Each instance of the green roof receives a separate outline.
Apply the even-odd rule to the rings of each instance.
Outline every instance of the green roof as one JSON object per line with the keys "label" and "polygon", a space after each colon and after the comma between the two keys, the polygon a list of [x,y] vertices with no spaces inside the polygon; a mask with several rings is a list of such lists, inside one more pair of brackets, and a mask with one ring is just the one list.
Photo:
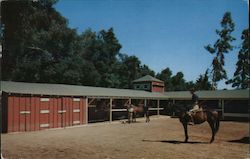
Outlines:
{"label": "green roof", "polygon": [[[170,99],[189,100],[191,99],[191,95],[189,91],[180,91],[160,93],[154,92],[149,92],[141,90],[124,89],[108,88],[98,87],[82,86],[74,85],[58,84],[36,83],[17,82],[5,81],[1,81],[1,92],[12,93],[32,95],[45,95],[68,96],[77,96],[100,97],[124,98],[132,98],[163,99],[167,99],[166,100]],[[197,91],[196,93],[200,99],[208,100],[225,99],[249,99],[249,90],[248,89],[244,90],[227,90],[205,91]]]}
{"label": "green roof", "polygon": [[140,90],[124,89],[107,88],[99,87],[82,86],[74,85],[59,84],[37,83],[13,82],[7,81],[6,81],[2,81],[1,84],[1,89],[3,92],[10,93],[26,94],[39,95],[48,95],[69,96],[84,96],[105,97],[110,97],[129,98],[127,97],[134,98],[165,98],[164,94],[158,93],[154,93]]}
{"label": "green roof", "polygon": [[[204,100],[209,99],[249,99],[249,90],[245,89],[246,90],[223,90],[205,91],[196,91],[195,94],[197,94],[201,100],[204,99]],[[191,93],[188,91],[175,91],[171,92],[167,92],[163,93],[169,98],[174,99],[185,99],[183,100],[191,99]]]}
{"label": "green roof", "polygon": [[160,83],[164,82],[160,80],[153,77],[149,75],[145,75],[147,76],[144,76],[140,78],[133,81],[134,82],[146,82],[144,81],[149,82],[154,82],[152,81],[157,82],[162,82]]}

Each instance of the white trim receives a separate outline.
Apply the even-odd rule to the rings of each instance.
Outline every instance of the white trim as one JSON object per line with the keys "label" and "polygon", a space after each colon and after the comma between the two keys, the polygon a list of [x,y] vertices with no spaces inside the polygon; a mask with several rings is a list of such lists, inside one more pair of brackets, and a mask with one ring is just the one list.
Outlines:
{"label": "white trim", "polygon": [[42,102],[47,102],[51,100],[48,98],[40,98],[41,103]]}
{"label": "white trim", "polygon": [[73,111],[74,113],[79,112],[80,112],[80,109],[73,109]]}
{"label": "white trim", "polygon": [[20,114],[30,114],[30,111],[20,111]]}
{"label": "white trim", "polygon": [[46,114],[50,112],[49,110],[40,110],[41,115],[42,114]]}
{"label": "white trim", "polygon": [[88,107],[96,107],[96,105],[88,105]]}
{"label": "white trim", "polygon": [[58,113],[65,113],[67,111],[65,110],[58,110]]}
{"label": "white trim", "polygon": [[44,123],[46,124],[40,124],[41,129],[42,128],[47,127],[49,127],[49,123]]}
{"label": "white trim", "polygon": [[80,124],[80,121],[73,121],[73,124]]}
{"label": "white trim", "polygon": [[[127,111],[127,109],[113,109],[110,111],[114,112]],[[164,110],[164,108],[149,108],[149,110]]]}
{"label": "white trim", "polygon": [[76,102],[80,102],[80,98],[73,98],[73,101]]}
{"label": "white trim", "polygon": [[110,111],[116,112],[123,111],[127,111],[127,109],[113,109]]}
{"label": "white trim", "polygon": [[149,110],[164,110],[164,108],[149,108]]}
{"label": "white trim", "polygon": [[224,113],[224,116],[231,117],[248,117],[249,119],[250,115],[250,114],[246,114],[236,113]]}

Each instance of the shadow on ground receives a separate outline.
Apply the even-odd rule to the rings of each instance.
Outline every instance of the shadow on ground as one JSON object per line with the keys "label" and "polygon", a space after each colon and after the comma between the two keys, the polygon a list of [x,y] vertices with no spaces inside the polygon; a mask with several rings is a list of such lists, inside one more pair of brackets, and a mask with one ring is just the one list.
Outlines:
{"label": "shadow on ground", "polygon": [[244,137],[240,139],[236,140],[231,140],[227,142],[241,143],[246,144],[250,144],[250,136],[246,137]]}
{"label": "shadow on ground", "polygon": [[144,142],[159,142],[164,143],[179,144],[209,144],[209,142],[205,142],[191,141],[186,142],[182,141],[172,140],[141,140]]}

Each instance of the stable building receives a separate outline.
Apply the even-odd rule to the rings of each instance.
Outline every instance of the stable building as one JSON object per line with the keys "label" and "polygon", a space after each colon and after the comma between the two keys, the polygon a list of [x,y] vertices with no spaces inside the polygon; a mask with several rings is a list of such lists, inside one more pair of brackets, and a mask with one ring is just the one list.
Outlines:
{"label": "stable building", "polygon": [[[86,124],[94,122],[119,120],[127,118],[127,110],[125,104],[144,105],[148,106],[150,115],[174,115],[174,112],[170,106],[174,104],[188,105],[191,100],[191,95],[188,91],[170,92],[166,92],[162,93],[142,90],[122,89],[95,87],[60,84],[34,83],[19,82],[1,81],[1,92],[2,132],[6,133],[13,132],[35,131],[40,130],[54,128],[61,128]],[[232,117],[249,119],[249,114],[250,110],[249,105],[249,90],[220,90],[216,91],[197,91],[200,101],[205,105],[220,112],[221,118]]]}
{"label": "stable building", "polygon": [[127,110],[124,104],[145,105],[150,105],[150,110],[155,114],[159,114],[159,100],[165,98],[163,94],[137,90],[94,87],[72,85],[58,84],[33,83],[2,81],[1,84],[2,100],[1,104],[2,114],[2,132],[13,132],[34,131],[52,128],[61,128],[78,125],[86,124],[91,122],[106,121],[111,121],[119,119],[125,119],[127,116]]}

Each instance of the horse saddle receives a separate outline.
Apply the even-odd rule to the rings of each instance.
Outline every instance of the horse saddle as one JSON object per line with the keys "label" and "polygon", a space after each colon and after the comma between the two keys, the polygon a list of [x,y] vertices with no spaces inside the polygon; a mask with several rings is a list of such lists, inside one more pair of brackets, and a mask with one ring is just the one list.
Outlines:
{"label": "horse saddle", "polygon": [[192,119],[193,120],[195,118],[196,114],[203,111],[203,109],[201,108],[198,109],[194,111],[191,111],[187,113]]}
{"label": "horse saddle", "polygon": [[129,112],[132,113],[134,112],[134,108],[132,106],[130,109],[129,107]]}

